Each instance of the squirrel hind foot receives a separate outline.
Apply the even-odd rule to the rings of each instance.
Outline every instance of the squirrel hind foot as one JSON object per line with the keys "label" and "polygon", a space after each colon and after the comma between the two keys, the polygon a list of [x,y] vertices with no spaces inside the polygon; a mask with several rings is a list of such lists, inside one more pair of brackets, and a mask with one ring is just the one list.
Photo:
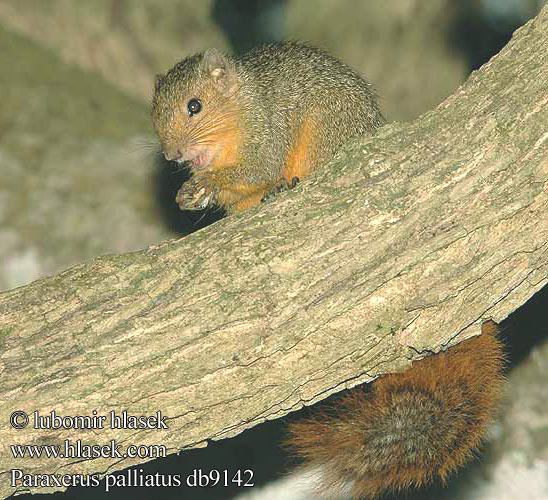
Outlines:
{"label": "squirrel hind foot", "polygon": [[291,182],[288,182],[284,177],[279,181],[267,191],[265,193],[261,199],[261,203],[269,200],[277,194],[281,192],[289,190],[295,188],[300,181],[299,177],[295,176],[291,179]]}
{"label": "squirrel hind foot", "polygon": [[407,371],[381,377],[364,390],[362,386],[351,390],[339,402],[311,419],[290,424],[287,443],[305,462],[305,466],[322,471],[321,491],[325,493],[350,488],[352,498],[374,498],[386,492],[396,492],[412,487],[420,487],[438,479],[443,483],[458,468],[472,458],[496,412],[500,398],[503,379],[504,356],[501,342],[496,337],[497,327],[491,322],[483,324],[481,336],[466,340],[445,352],[417,361]]}

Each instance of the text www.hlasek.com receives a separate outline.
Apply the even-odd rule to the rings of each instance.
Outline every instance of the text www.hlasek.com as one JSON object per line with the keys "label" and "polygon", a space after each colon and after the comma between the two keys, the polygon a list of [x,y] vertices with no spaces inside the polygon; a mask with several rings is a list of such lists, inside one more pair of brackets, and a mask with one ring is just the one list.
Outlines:
{"label": "text www.hlasek.com", "polygon": [[14,458],[39,458],[43,457],[52,458],[81,458],[86,459],[101,458],[162,458],[166,456],[166,447],[162,445],[129,445],[123,453],[121,444],[116,444],[115,440],[111,440],[108,445],[84,444],[79,440],[72,444],[70,440],[65,440],[63,445],[10,445],[11,451]]}

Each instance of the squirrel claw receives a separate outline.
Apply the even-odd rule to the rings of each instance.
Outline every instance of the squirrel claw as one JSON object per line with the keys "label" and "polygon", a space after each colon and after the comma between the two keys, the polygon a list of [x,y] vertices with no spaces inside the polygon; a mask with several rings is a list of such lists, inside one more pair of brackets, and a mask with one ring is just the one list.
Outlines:
{"label": "squirrel claw", "polygon": [[285,178],[283,178],[263,195],[261,202],[264,202],[270,199],[278,193],[288,190],[292,189],[300,182],[299,178],[295,176],[292,179],[290,184]]}

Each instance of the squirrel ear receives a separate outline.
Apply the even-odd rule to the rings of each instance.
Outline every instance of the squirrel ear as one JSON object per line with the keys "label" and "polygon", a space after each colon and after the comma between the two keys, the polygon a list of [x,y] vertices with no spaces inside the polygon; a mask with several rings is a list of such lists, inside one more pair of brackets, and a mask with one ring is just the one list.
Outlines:
{"label": "squirrel ear", "polygon": [[155,77],[154,88],[156,93],[159,89],[162,84],[164,79],[164,75],[162,74],[157,74]]}
{"label": "squirrel ear", "polygon": [[202,66],[207,74],[212,78],[213,82],[222,94],[228,97],[236,91],[239,85],[235,66],[232,60],[228,57],[224,55],[216,49],[209,49],[204,52],[202,63]]}

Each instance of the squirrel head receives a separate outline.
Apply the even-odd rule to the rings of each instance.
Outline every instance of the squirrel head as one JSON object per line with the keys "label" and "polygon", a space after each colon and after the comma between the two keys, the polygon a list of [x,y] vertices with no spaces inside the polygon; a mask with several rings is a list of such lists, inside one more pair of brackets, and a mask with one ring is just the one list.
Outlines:
{"label": "squirrel head", "polygon": [[164,75],[157,75],[152,103],[152,113],[153,123],[161,144],[163,152],[167,160],[174,160],[180,163],[188,161],[196,168],[205,168],[210,164],[237,127],[238,107],[237,92],[241,85],[235,62],[215,49],[209,49],[203,53],[185,58]]}

